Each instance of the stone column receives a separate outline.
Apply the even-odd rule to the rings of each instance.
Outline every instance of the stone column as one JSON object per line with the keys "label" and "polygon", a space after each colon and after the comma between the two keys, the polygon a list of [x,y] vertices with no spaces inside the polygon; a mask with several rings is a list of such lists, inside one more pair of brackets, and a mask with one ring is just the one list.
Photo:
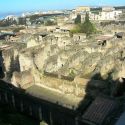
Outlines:
{"label": "stone column", "polygon": [[50,125],[53,125],[53,122],[51,110],[50,112]]}
{"label": "stone column", "polygon": [[41,105],[38,110],[39,114],[39,119],[42,120],[42,112]]}
{"label": "stone column", "polygon": [[0,95],[0,101],[2,101],[1,94]]}
{"label": "stone column", "polygon": [[23,108],[23,102],[21,101],[20,105],[21,109],[21,111],[22,113],[24,109]]}
{"label": "stone column", "polygon": [[8,99],[6,91],[5,93],[5,99],[6,103],[8,103]]}
{"label": "stone column", "polygon": [[60,80],[62,76],[61,75],[61,71],[58,71],[58,77]]}
{"label": "stone column", "polygon": [[15,98],[13,94],[12,96],[12,103],[15,108]]}
{"label": "stone column", "polygon": [[76,117],[75,120],[75,125],[78,125],[78,117]]}
{"label": "stone column", "polygon": [[32,117],[32,106],[29,106],[29,113]]}

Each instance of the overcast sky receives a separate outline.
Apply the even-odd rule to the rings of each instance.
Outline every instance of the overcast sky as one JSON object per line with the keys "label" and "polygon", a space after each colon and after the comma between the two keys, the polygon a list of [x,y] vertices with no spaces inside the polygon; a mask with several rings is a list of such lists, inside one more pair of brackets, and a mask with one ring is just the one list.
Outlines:
{"label": "overcast sky", "polygon": [[125,0],[0,0],[0,13],[16,12],[29,11],[43,10],[47,10],[64,9],[71,9],[76,7],[77,6],[83,5],[84,7],[84,5],[93,6],[115,6],[120,5],[124,6],[125,4]]}

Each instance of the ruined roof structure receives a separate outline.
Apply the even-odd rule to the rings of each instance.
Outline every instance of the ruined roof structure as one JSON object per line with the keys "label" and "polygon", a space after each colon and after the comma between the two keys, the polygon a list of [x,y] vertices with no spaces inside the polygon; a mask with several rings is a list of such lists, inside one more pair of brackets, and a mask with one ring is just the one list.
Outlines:
{"label": "ruined roof structure", "polygon": [[123,32],[119,32],[115,34],[117,37],[118,38],[123,38],[121,37],[125,36],[125,33]]}

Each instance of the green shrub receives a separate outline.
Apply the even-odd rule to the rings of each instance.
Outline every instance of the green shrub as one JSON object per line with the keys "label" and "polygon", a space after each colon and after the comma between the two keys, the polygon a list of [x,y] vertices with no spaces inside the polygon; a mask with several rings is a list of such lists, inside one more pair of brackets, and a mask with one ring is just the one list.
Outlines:
{"label": "green shrub", "polygon": [[45,26],[47,26],[56,25],[57,23],[50,20],[48,20],[45,22]]}

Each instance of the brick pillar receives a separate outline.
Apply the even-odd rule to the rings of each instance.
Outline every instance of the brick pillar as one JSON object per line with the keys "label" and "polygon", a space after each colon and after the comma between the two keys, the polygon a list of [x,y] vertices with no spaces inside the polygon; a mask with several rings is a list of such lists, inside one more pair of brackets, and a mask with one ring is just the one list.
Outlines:
{"label": "brick pillar", "polygon": [[5,93],[5,99],[6,103],[8,103],[8,99],[6,91]]}

